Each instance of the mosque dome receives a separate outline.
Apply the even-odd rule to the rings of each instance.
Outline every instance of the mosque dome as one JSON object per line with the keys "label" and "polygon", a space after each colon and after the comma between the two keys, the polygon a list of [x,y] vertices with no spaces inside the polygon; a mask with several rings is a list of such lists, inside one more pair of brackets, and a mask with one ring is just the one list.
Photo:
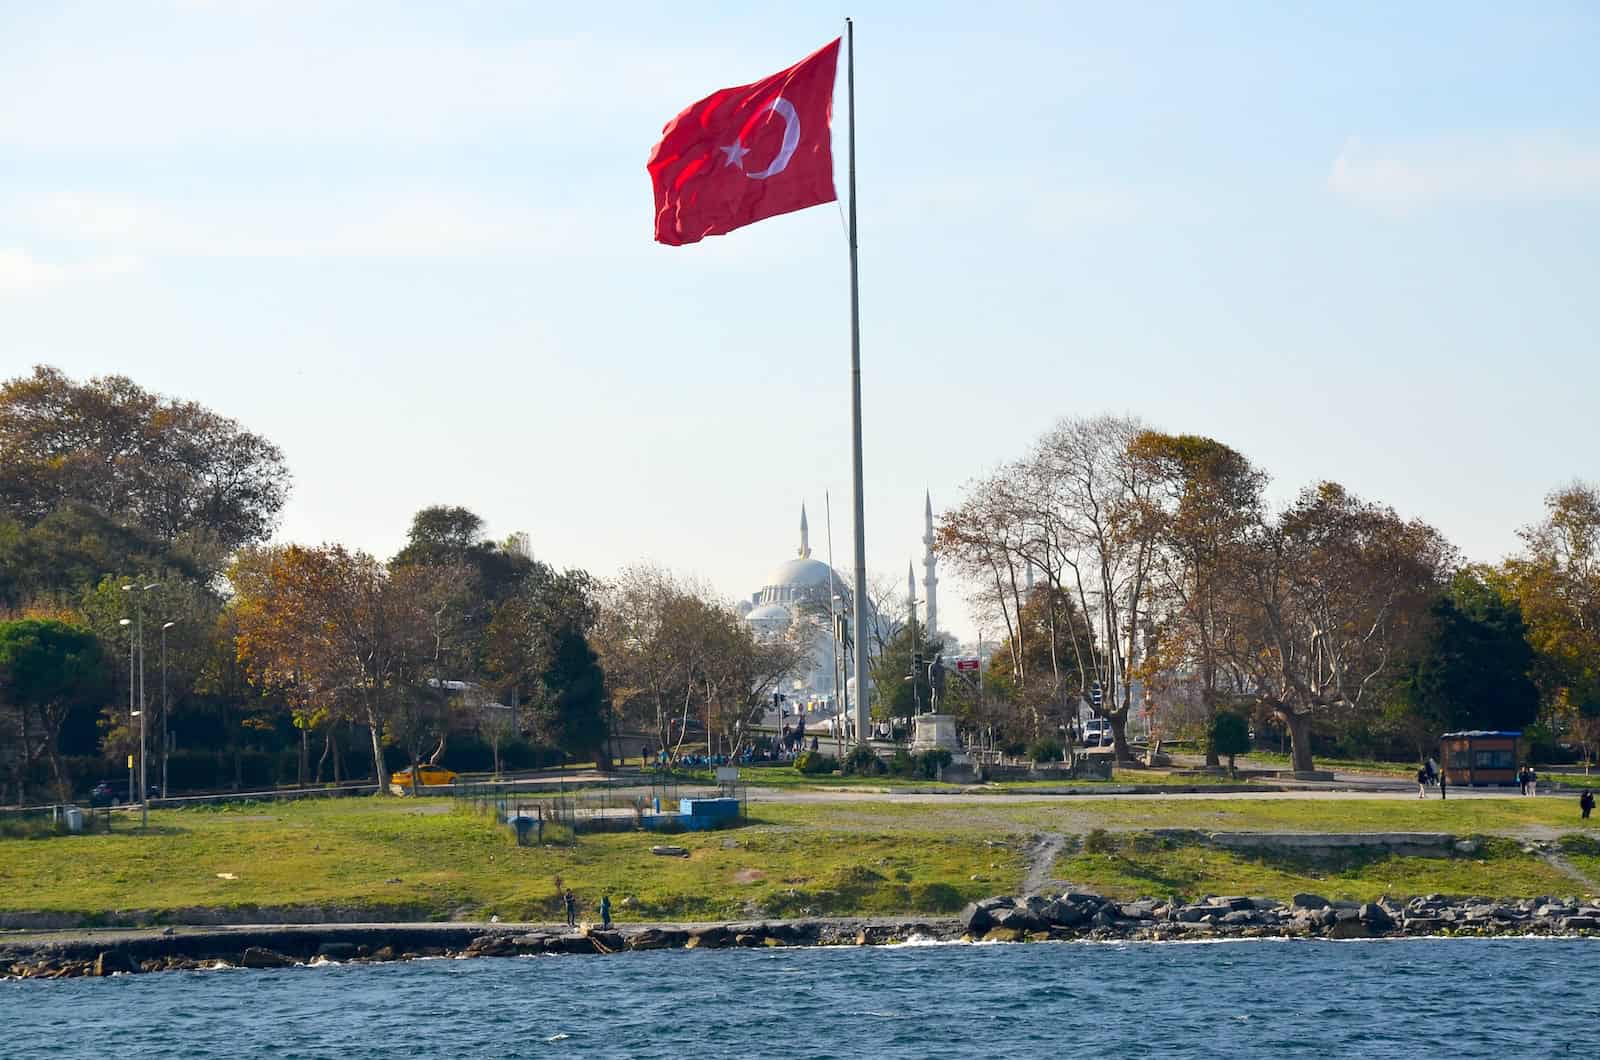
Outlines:
{"label": "mosque dome", "polygon": [[[829,584],[831,571],[828,565],[818,560],[807,557],[800,557],[783,562],[772,572],[767,581],[767,586],[782,586],[811,588],[819,586],[825,587]],[[835,583],[839,580],[835,574]]]}
{"label": "mosque dome", "polygon": [[747,623],[766,632],[781,632],[787,629],[793,620],[790,611],[780,603],[767,603],[754,608],[746,613],[744,618]]}

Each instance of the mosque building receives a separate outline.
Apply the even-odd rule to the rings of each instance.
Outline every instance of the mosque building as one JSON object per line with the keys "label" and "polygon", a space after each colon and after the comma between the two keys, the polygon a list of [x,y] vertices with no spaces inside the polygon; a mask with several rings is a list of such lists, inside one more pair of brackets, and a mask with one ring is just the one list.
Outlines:
{"label": "mosque building", "polygon": [[[808,637],[811,650],[807,661],[786,685],[794,701],[818,701],[831,706],[837,699],[840,671],[848,672],[841,653],[835,655],[834,616],[853,617],[853,597],[844,576],[811,554],[806,508],[802,504],[799,547],[796,556],[781,563],[770,574],[764,587],[737,606],[747,623],[763,635],[776,636],[794,630]],[[937,628],[937,576],[934,550],[931,496],[925,496],[924,571],[923,583],[927,628],[930,633]],[[855,699],[852,681],[850,700]]]}

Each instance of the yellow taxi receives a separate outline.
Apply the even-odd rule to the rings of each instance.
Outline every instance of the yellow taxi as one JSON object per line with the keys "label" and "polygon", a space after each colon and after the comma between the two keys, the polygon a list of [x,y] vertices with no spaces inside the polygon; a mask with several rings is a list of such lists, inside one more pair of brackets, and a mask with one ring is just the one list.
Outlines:
{"label": "yellow taxi", "polygon": [[[416,781],[421,786],[449,785],[455,783],[459,777],[457,773],[439,766],[423,764],[418,767]],[[393,773],[390,779],[391,786],[409,789],[413,783],[412,773],[408,768]]]}

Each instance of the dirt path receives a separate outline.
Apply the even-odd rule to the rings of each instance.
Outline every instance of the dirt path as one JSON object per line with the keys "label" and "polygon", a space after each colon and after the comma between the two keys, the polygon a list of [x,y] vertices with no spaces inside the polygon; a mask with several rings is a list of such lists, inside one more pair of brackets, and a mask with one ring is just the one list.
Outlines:
{"label": "dirt path", "polygon": [[1067,837],[1060,833],[1044,833],[1038,842],[1029,853],[1029,866],[1022,885],[1022,893],[1029,894],[1045,890],[1054,880],[1051,874],[1056,861],[1064,846]]}

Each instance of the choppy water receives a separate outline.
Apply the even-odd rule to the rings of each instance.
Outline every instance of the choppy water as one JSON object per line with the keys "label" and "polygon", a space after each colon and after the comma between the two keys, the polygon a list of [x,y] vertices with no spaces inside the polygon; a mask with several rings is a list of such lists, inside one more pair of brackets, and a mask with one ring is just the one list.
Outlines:
{"label": "choppy water", "polygon": [[654,952],[595,957],[440,960],[386,965],[208,972],[0,984],[0,1053],[6,1056],[338,1060],[521,1057],[1039,1057],[1043,1056],[1284,1058],[1289,1057],[1593,1057],[1600,1054],[1599,941],[1502,939],[1361,942],[1269,941],[1216,944],[1056,944]]}

